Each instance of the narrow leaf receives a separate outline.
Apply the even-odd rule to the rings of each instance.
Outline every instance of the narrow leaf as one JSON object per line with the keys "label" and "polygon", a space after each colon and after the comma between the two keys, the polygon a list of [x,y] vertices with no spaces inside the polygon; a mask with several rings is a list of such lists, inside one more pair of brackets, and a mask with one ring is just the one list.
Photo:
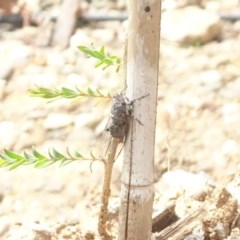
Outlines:
{"label": "narrow leaf", "polygon": [[73,162],[73,160],[62,160],[60,164],[60,166],[65,166]]}
{"label": "narrow leaf", "polygon": [[5,149],[4,148],[4,153],[9,157],[13,159],[20,160],[24,160],[26,159],[22,156],[12,151]]}
{"label": "narrow leaf", "polygon": [[48,159],[44,160],[45,159],[41,160],[33,166],[36,168],[43,168],[51,165],[55,163],[57,161],[47,160]]}
{"label": "narrow leaf", "polygon": [[70,98],[73,98],[77,96],[76,92],[70,89],[64,87],[62,88],[62,92],[66,97]]}
{"label": "narrow leaf", "polygon": [[100,49],[101,54],[104,55],[106,54],[104,54],[105,50],[105,49],[103,45]]}
{"label": "narrow leaf", "polygon": [[93,51],[91,55],[95,58],[102,60],[104,59],[104,54],[103,56],[100,52],[96,51]]}
{"label": "narrow leaf", "polygon": [[86,54],[90,53],[89,52],[88,48],[85,46],[84,46],[81,45],[77,47],[79,50]]}
{"label": "narrow leaf", "polygon": [[90,151],[90,154],[93,160],[94,158],[94,160],[99,159],[94,155],[93,151]]}
{"label": "narrow leaf", "polygon": [[78,152],[76,151],[74,154],[76,158],[83,159],[84,158],[83,155],[82,155]]}
{"label": "narrow leaf", "polygon": [[92,174],[93,170],[92,172],[92,166],[95,161],[93,160],[92,160],[89,167]]}
{"label": "narrow leaf", "polygon": [[103,70],[107,69],[107,68],[111,66],[109,65],[105,65],[107,66],[103,67]]}
{"label": "narrow leaf", "polygon": [[38,159],[44,159],[42,160],[47,159],[44,155],[43,155],[39,153],[39,152],[34,149],[32,149],[32,152],[34,156]]}
{"label": "narrow leaf", "polygon": [[26,152],[23,153],[26,160],[27,159],[32,161],[36,161],[36,157],[35,159],[34,156],[31,155]]}
{"label": "narrow leaf", "polygon": [[103,60],[101,60],[97,62],[94,66],[96,68],[103,64]]}
{"label": "narrow leaf", "polygon": [[95,95],[92,89],[90,88],[88,88],[87,91],[90,96],[95,96]]}
{"label": "narrow leaf", "polygon": [[96,91],[99,95],[100,96],[105,96],[100,92],[101,91],[97,89]]}
{"label": "narrow leaf", "polygon": [[17,163],[13,163],[9,169],[10,170],[16,169],[18,166],[22,165],[25,161],[25,159],[21,159],[21,160],[15,162]]}
{"label": "narrow leaf", "polygon": [[0,167],[4,167],[9,165],[12,163],[10,162],[6,162],[5,159],[0,159]]}
{"label": "narrow leaf", "polygon": [[113,61],[109,59],[105,58],[104,60],[103,58],[103,62],[108,65],[113,65]]}
{"label": "narrow leaf", "polygon": [[54,159],[55,158],[53,153],[51,152],[51,148],[50,150],[49,148],[48,153],[51,159]]}
{"label": "narrow leaf", "polygon": [[53,148],[52,151],[53,154],[56,159],[64,159],[65,157],[65,156]]}

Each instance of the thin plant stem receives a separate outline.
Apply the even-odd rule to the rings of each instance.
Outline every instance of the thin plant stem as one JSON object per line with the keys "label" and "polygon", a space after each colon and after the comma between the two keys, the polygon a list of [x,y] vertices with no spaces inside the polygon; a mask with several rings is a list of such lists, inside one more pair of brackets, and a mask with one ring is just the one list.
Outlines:
{"label": "thin plant stem", "polygon": [[115,159],[117,149],[119,142],[120,144],[121,139],[115,138],[114,137],[111,141],[107,155],[107,160],[106,160],[103,185],[101,199],[101,203],[99,216],[98,227],[98,231],[100,235],[102,240],[108,240],[112,239],[110,234],[107,232],[106,225],[107,220],[108,216],[108,202],[111,192],[110,186],[112,173],[113,166]]}

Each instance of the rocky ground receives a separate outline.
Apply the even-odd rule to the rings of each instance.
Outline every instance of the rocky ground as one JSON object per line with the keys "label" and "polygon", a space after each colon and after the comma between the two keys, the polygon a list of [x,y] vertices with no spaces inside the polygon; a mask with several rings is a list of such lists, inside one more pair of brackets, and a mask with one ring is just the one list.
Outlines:
{"label": "rocky ground", "polygon": [[[213,185],[227,187],[235,174],[239,172],[240,146],[240,43],[240,20],[231,22],[219,19],[219,13],[240,13],[240,5],[238,1],[201,1],[202,9],[196,5],[196,1],[166,1],[163,4],[164,11],[162,25],[161,60],[158,97],[158,112],[156,134],[155,176],[156,192],[154,208],[155,213],[170,199],[177,199],[179,195],[191,195],[192,191],[201,188],[207,180]],[[42,28],[29,26],[11,31],[1,31],[0,48],[0,153],[5,148],[20,152],[33,146],[43,152],[52,147],[63,152],[69,147],[78,150],[82,153],[88,153],[90,149],[100,149],[104,147],[102,132],[109,116],[110,101],[83,100],[79,102],[60,100],[49,103],[42,99],[29,97],[28,89],[36,86],[51,87],[65,86],[71,88],[77,87],[84,90],[88,87],[102,89],[106,92],[117,93],[122,89],[121,75],[110,69],[104,70],[94,69],[92,60],[88,59],[77,50],[77,45],[88,45],[92,43],[97,47],[104,45],[109,52],[121,56],[123,48],[124,31],[126,23],[112,21],[106,22],[82,24],[71,37],[69,48],[62,50],[56,47],[40,47],[38,43],[44,36]],[[42,169],[35,169],[31,166],[21,167],[11,172],[2,167],[0,177],[0,238],[13,240],[24,239],[98,239],[96,229],[98,216],[103,168],[102,163],[95,163],[91,172],[87,161],[73,163],[64,167],[56,165]],[[120,156],[115,165],[110,209],[117,216],[119,200],[121,161]],[[105,5],[99,0],[90,5],[91,9],[115,11],[124,10],[124,1]],[[211,239],[234,239],[227,236],[220,237],[215,235]],[[189,8],[191,2],[195,2],[195,6]],[[115,237],[117,230],[112,230]],[[170,11],[171,7],[178,10]],[[169,194],[168,189],[173,189]]]}

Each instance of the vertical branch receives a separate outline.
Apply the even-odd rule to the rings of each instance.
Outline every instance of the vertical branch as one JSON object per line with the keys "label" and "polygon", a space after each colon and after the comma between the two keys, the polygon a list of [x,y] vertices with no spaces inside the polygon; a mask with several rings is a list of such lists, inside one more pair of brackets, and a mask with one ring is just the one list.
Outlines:
{"label": "vertical branch", "polygon": [[112,172],[114,162],[116,154],[117,147],[119,143],[120,140],[116,138],[113,138],[110,144],[109,150],[107,156],[105,167],[104,176],[103,186],[101,198],[101,204],[99,216],[98,226],[98,230],[99,234],[101,237],[101,239],[108,240],[112,239],[110,234],[107,231],[106,226],[108,214],[108,202],[110,195],[111,191],[110,187]]}
{"label": "vertical branch", "polygon": [[161,0],[129,0],[129,19],[128,34],[127,57],[127,96],[130,100],[138,98],[148,94],[150,95],[134,102],[133,111],[133,120],[130,126],[127,140],[125,146],[125,154],[122,179],[121,196],[121,202],[119,222],[119,240],[143,240],[150,239],[151,233],[152,206],[154,193],[153,188],[153,170],[154,156],[155,134],[156,115],[159,61],[160,18],[161,12]]}
{"label": "vertical branch", "polygon": [[77,22],[78,15],[80,14],[80,1],[78,0],[64,0],[62,4],[61,11],[61,13],[57,21],[55,32],[53,38],[53,45],[56,45],[62,48],[66,48],[68,46],[70,38],[75,29]]}

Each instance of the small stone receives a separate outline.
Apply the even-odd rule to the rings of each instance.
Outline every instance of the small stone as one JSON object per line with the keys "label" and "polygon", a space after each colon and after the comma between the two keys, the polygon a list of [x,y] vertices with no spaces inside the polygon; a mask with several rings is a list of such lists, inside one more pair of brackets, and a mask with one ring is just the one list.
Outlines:
{"label": "small stone", "polygon": [[45,188],[46,191],[49,192],[53,193],[57,193],[61,192],[64,188],[64,185],[62,181],[58,179],[54,179],[50,181],[49,180]]}
{"label": "small stone", "polygon": [[180,8],[191,5],[199,5],[201,4],[201,0],[163,0],[162,5],[162,9],[166,10]]}
{"label": "small stone", "polygon": [[233,30],[239,33],[240,33],[240,21],[236,21],[233,25]]}
{"label": "small stone", "polygon": [[233,140],[229,140],[231,139],[228,140],[224,142],[221,150],[224,155],[226,155],[239,154],[240,152],[239,146],[237,142]]}
{"label": "small stone", "polygon": [[47,65],[51,66],[60,67],[64,66],[65,62],[65,61],[64,57],[63,57],[61,52],[53,51],[49,51],[48,55],[47,56]]}
{"label": "small stone", "polygon": [[74,35],[73,34],[70,40],[70,46],[72,49],[76,49],[77,52],[76,46],[83,45],[84,45],[88,46],[92,41],[90,37],[86,31],[82,29],[77,29]]}
{"label": "small stone", "polygon": [[[42,125],[33,121],[27,121],[23,123],[19,129],[19,136],[14,146],[17,149],[21,149],[28,148],[33,146],[37,146],[41,144],[45,141],[46,137],[46,132],[42,127]],[[34,123],[34,127],[30,126]]]}
{"label": "small stone", "polygon": [[72,116],[68,114],[62,113],[53,113],[49,115],[48,116],[45,120],[43,124],[45,129],[56,129],[65,127],[71,125],[73,122],[73,116]]}
{"label": "small stone", "polygon": [[194,44],[199,43],[201,44],[206,43],[219,37],[221,32],[221,28],[220,19],[218,15],[201,9],[201,8],[191,6],[186,8],[167,11],[163,14],[162,27],[162,35],[163,39],[170,41],[175,42],[182,44]]}
{"label": "small stone", "polygon": [[224,105],[223,105],[222,109],[222,113],[223,119],[225,124],[230,124],[235,123],[240,121],[240,105],[236,103],[229,103]]}
{"label": "small stone", "polygon": [[217,1],[213,0],[211,1],[207,1],[204,3],[204,7],[205,9],[210,11],[213,12],[219,12],[220,6],[221,5],[220,1]]}
{"label": "small stone", "polygon": [[10,231],[9,231],[7,239],[10,240],[14,240],[18,239],[20,240],[24,239],[25,240],[29,240],[36,239],[35,236],[35,234],[33,230],[29,229],[29,227],[25,226],[24,226],[20,224],[20,226],[16,224],[13,226],[11,226]]}
{"label": "small stone", "polygon": [[11,77],[13,73],[15,66],[15,64],[10,62],[11,63],[7,62],[3,62],[1,63],[2,65],[0,71],[0,78],[2,79],[9,80]]}
{"label": "small stone", "polygon": [[238,202],[239,205],[240,203],[240,174],[239,169],[238,169],[235,174],[234,178],[233,179],[230,183],[228,183],[226,187],[227,189],[231,194]]}
{"label": "small stone", "polygon": [[97,29],[92,32],[92,37],[97,41],[101,41],[101,43],[110,43],[114,38],[115,34],[113,30],[109,29]]}
{"label": "small stone", "polygon": [[229,99],[237,99],[239,98],[240,86],[240,78],[236,78],[238,79],[235,79],[235,81],[229,82],[225,87],[221,89],[220,93],[224,98]]}
{"label": "small stone", "polygon": [[74,51],[71,49],[67,49],[64,53],[63,51],[63,55],[66,63],[69,64],[74,65],[76,62],[77,56],[76,51]]}
{"label": "small stone", "polygon": [[4,90],[6,85],[6,81],[2,79],[0,79],[0,98],[1,100],[4,94]]}
{"label": "small stone", "polygon": [[226,12],[228,8],[229,9],[231,9],[229,10],[239,7],[239,0],[224,0],[220,1],[221,3],[221,7],[223,10],[224,8]]}
{"label": "small stone", "polygon": [[9,217],[5,216],[1,216],[0,223],[0,236],[1,236],[9,230],[10,226],[10,222],[11,222]]}
{"label": "small stone", "polygon": [[216,90],[220,88],[221,87],[222,77],[218,70],[209,70],[207,71],[202,72],[198,75],[197,82],[198,84],[204,87],[208,90]]}
{"label": "small stone", "polygon": [[52,234],[49,232],[45,230],[37,231],[35,229],[35,239],[42,240],[51,240],[52,238]]}
{"label": "small stone", "polygon": [[25,69],[24,73],[20,74],[18,77],[13,79],[7,86],[8,91],[11,91],[11,89],[18,89],[18,92],[24,92],[25,96],[28,88],[36,88],[36,86],[39,86],[49,88],[53,88],[53,86],[56,86],[59,81],[59,76],[56,69],[51,69],[50,67],[46,67],[43,71],[43,68],[37,65],[29,64]]}
{"label": "small stone", "polygon": [[0,150],[4,149],[5,148],[11,148],[14,144],[17,139],[18,133],[18,129],[14,123],[10,121],[4,121],[0,122]]}
{"label": "small stone", "polygon": [[57,85],[55,84],[58,83],[59,79],[59,77],[57,73],[57,69],[52,68],[48,67],[48,68],[43,71],[42,71],[38,73],[34,74],[34,78],[33,75],[31,73],[27,75],[27,79],[32,78],[32,85],[34,84],[38,86],[42,86],[50,88],[52,88],[53,85]]}
{"label": "small stone", "polygon": [[164,174],[163,175],[160,181],[156,184],[156,188],[164,192],[164,195],[168,196],[171,198],[177,197],[180,193],[184,192],[185,196],[196,196],[202,192],[205,192],[209,185],[209,184],[214,185],[214,182],[210,176],[203,172],[198,173],[200,174],[195,174],[179,169],[177,170],[171,171]]}
{"label": "small stone", "polygon": [[185,238],[183,239],[188,240],[203,240],[205,239],[204,235],[205,237],[205,233],[202,229],[202,226],[198,226],[196,227],[192,230],[192,234],[188,236]]}
{"label": "small stone", "polygon": [[4,42],[4,43],[0,45],[0,53],[1,51],[0,62],[2,63],[1,68],[0,74],[0,78],[8,80],[10,79],[12,75],[14,70],[18,67],[24,65],[32,54],[32,48],[23,44],[22,42],[15,40],[9,40]]}

